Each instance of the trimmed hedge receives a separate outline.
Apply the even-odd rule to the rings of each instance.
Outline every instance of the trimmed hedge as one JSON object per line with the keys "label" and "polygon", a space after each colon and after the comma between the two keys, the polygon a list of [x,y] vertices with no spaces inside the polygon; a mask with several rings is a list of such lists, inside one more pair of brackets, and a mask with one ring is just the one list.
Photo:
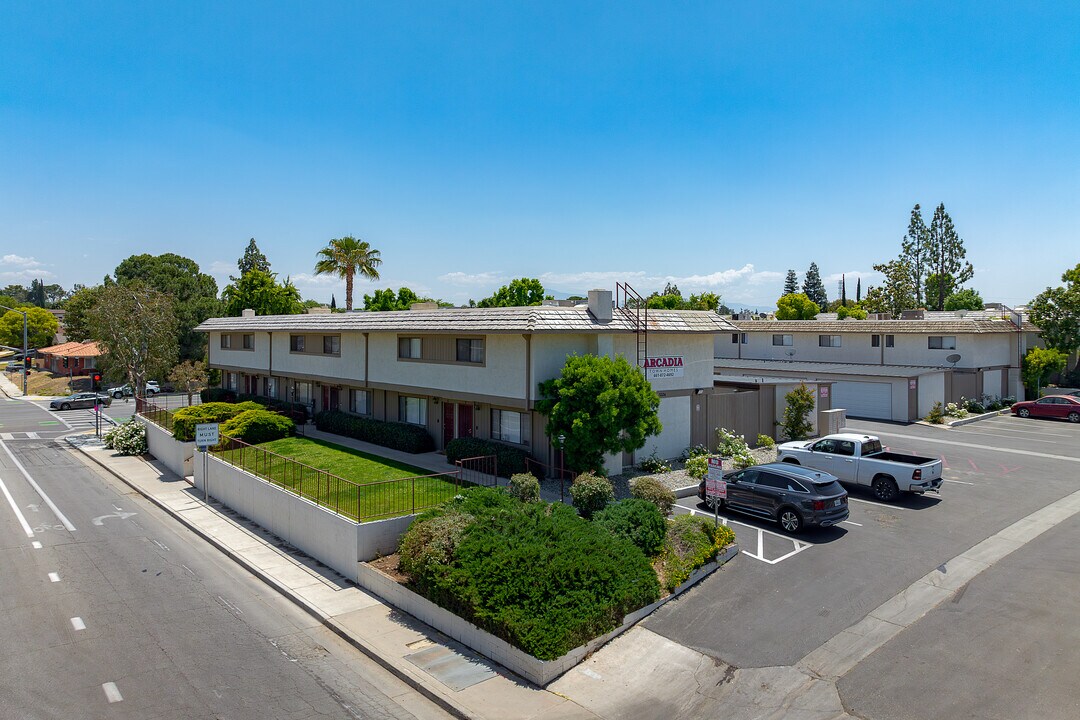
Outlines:
{"label": "trimmed hedge", "polygon": [[227,402],[231,403],[236,401],[238,394],[234,391],[219,387],[210,387],[199,392],[202,403],[217,402]]}
{"label": "trimmed hedge", "polygon": [[735,541],[734,532],[726,525],[715,526],[713,521],[691,515],[680,515],[669,520],[661,560],[667,590],[671,592],[686,580],[695,569],[716,558],[720,550]]}
{"label": "trimmed hedge", "polygon": [[477,438],[455,438],[447,444],[445,449],[447,461],[452,464],[458,460],[475,457],[495,455],[497,460],[498,476],[509,478],[515,474],[528,472],[527,463],[528,454],[519,448],[499,442]]}
{"label": "trimmed hedge", "polygon": [[173,413],[173,437],[180,441],[193,441],[195,437],[195,425],[203,423],[224,422],[245,411],[263,409],[258,403],[249,402],[239,403],[210,402],[199,405],[184,407]]}
{"label": "trimmed hedge", "polygon": [[665,517],[669,515],[676,501],[675,493],[655,477],[643,476],[631,480],[630,485],[631,497],[645,500],[654,504]]}
{"label": "trimmed hedge", "polygon": [[401,566],[410,570],[412,588],[434,602],[542,660],[551,660],[619,626],[625,615],[659,599],[660,587],[649,560],[635,544],[577,516],[574,510],[562,504],[521,503],[501,489],[477,487],[466,490],[462,496],[416,519],[401,543]]}
{"label": "trimmed hedge", "polygon": [[510,495],[524,502],[539,502],[541,498],[540,492],[541,492],[540,484],[536,477],[529,473],[518,473],[511,477],[506,489]]}
{"label": "trimmed hedge", "polygon": [[295,433],[295,424],[291,419],[271,410],[261,408],[249,410],[239,413],[222,424],[220,428],[220,435],[238,439],[249,444],[256,444],[288,437]]}
{"label": "trimmed hedge", "polygon": [[664,545],[667,528],[666,520],[655,504],[647,500],[632,498],[613,503],[594,515],[593,522],[617,536],[630,540],[649,557],[656,556]]}
{"label": "trimmed hedge", "polygon": [[254,402],[284,414],[290,417],[295,421],[302,422],[307,420],[311,406],[301,403],[281,400],[258,395],[246,394],[240,394],[236,396],[238,401],[249,401]]}
{"label": "trimmed hedge", "polygon": [[314,419],[317,429],[413,454],[433,451],[435,447],[434,440],[424,427],[405,423],[384,421],[361,417],[338,411],[323,411],[316,414]]}
{"label": "trimmed hedge", "polygon": [[614,489],[611,482],[607,478],[591,472],[579,474],[573,481],[569,490],[574,506],[583,517],[590,518],[596,513],[604,509],[614,498]]}

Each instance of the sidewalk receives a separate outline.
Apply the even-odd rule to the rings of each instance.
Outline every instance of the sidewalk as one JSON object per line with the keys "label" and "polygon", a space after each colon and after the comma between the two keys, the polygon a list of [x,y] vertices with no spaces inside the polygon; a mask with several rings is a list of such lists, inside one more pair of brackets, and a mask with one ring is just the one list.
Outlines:
{"label": "sidewalk", "polygon": [[[206,504],[196,489],[155,461],[117,455],[80,435],[70,445],[131,487],[255,575],[302,607],[316,619],[448,712],[460,718],[511,720],[595,719],[600,717],[561,695],[536,688],[415,619],[386,604],[328,568],[290,548],[279,539],[216,502]],[[421,465],[412,455],[409,462]]]}

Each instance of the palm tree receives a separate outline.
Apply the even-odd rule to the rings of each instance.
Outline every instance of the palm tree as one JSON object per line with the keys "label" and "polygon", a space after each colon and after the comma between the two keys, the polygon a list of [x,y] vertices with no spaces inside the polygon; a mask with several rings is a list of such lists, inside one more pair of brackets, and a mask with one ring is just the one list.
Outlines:
{"label": "palm tree", "polygon": [[353,279],[357,273],[371,280],[376,280],[380,278],[377,268],[381,263],[380,252],[370,247],[369,243],[350,236],[330,240],[328,246],[317,252],[319,259],[315,267],[315,274],[332,274],[344,278],[346,282],[346,310],[351,311],[353,307]]}

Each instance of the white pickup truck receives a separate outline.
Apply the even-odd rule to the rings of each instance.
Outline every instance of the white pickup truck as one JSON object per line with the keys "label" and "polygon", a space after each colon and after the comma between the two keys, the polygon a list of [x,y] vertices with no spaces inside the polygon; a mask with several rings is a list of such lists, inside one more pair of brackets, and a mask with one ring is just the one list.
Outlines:
{"label": "white pickup truck", "polygon": [[815,441],[788,442],[779,445],[777,461],[801,465],[830,473],[844,483],[870,487],[877,499],[888,502],[896,500],[901,492],[921,494],[929,490],[940,492],[942,481],[942,462],[936,459],[889,452],[883,449],[879,438],[875,436],[845,433],[830,435]]}

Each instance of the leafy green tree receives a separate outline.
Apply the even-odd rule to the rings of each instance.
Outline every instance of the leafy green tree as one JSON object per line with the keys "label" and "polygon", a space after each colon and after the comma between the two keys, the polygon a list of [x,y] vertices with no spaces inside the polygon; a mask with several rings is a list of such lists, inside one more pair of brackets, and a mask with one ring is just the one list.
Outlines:
{"label": "leafy green tree", "polygon": [[685,309],[705,311],[710,311],[719,313],[723,305],[721,295],[710,292],[702,292],[701,294],[695,295],[692,294],[687,301]]}
{"label": "leafy green tree", "polygon": [[[927,297],[926,304],[936,310],[943,310],[945,299],[954,289],[960,287],[973,277],[973,268],[971,263],[966,261],[966,249],[942,203],[935,210],[927,235],[926,254],[928,259],[927,270],[927,288],[935,291],[935,295]],[[930,278],[936,274],[937,278],[931,287]]]}
{"label": "leafy green tree", "polygon": [[376,289],[373,295],[364,295],[364,311],[394,311],[409,310],[413,303],[422,302],[433,302],[428,298],[422,298],[408,287],[401,287],[396,294],[392,289],[380,290]]}
{"label": "leafy green tree", "polygon": [[204,356],[206,348],[206,335],[193,329],[208,318],[222,314],[217,283],[212,276],[201,272],[198,264],[191,259],[170,252],[156,256],[145,254],[130,256],[119,264],[114,272],[115,282],[122,285],[137,281],[172,298],[181,359],[199,359]]}
{"label": "leafy green tree", "polygon": [[346,283],[346,311],[353,310],[353,283],[356,275],[372,280],[379,280],[378,268],[382,263],[380,251],[371,247],[368,242],[349,236],[330,240],[327,246],[317,252],[318,261],[315,266],[315,275],[326,274],[335,275],[344,279]]}
{"label": "leafy green tree", "polygon": [[[827,309],[828,312],[839,312],[839,309],[843,307],[850,308],[854,307],[858,304],[854,301],[849,299],[845,300],[841,299],[837,299],[830,302]],[[822,310],[826,312],[826,309]]]}
{"label": "leafy green tree", "polygon": [[949,311],[962,310],[981,310],[985,307],[980,294],[974,289],[969,288],[959,290],[949,295],[945,301],[944,309]]}
{"label": "leafy green tree", "polygon": [[[58,329],[58,322],[55,316],[43,308],[31,306],[24,306],[20,309],[27,313],[26,322],[28,347],[35,348],[52,345]],[[0,344],[21,348],[23,343],[23,331],[24,325],[22,312],[6,311],[0,318]]]}
{"label": "leafy green tree", "polygon": [[647,308],[654,309],[663,309],[674,310],[682,308],[686,303],[681,296],[666,294],[654,294],[646,299]]}
{"label": "leafy green tree", "polygon": [[88,321],[88,314],[97,300],[98,296],[102,290],[102,286],[94,286],[90,287],[81,287],[70,295],[64,302],[62,306],[65,311],[65,336],[72,341],[83,342],[91,339]]}
{"label": "leafy green tree", "polygon": [[277,283],[276,274],[254,269],[245,273],[233,283],[226,286],[222,292],[225,315],[235,317],[241,316],[244,309],[254,309],[257,315],[286,315],[303,313],[304,309],[298,289],[287,279],[281,283]]}
{"label": "leafy green tree", "polygon": [[908,230],[902,241],[901,258],[906,261],[910,276],[910,281],[915,290],[915,303],[917,307],[922,307],[923,296],[922,292],[930,260],[928,254],[930,241],[929,232],[922,215],[920,205],[916,203],[911,212]]}
{"label": "leafy green tree", "polygon": [[185,393],[187,397],[187,405],[191,407],[193,394],[207,387],[208,380],[207,375],[207,364],[203,361],[196,361],[186,360],[172,368],[168,376],[168,380],[173,383],[177,391]]}
{"label": "leafy green tree", "polygon": [[799,287],[797,275],[794,269],[788,269],[782,293],[784,295],[799,294]]}
{"label": "leafy green tree", "polygon": [[885,275],[885,282],[879,287],[870,286],[861,304],[862,308],[868,312],[892,314],[893,318],[899,318],[902,311],[911,308],[915,300],[915,290],[912,284],[912,276],[906,260],[902,258],[883,264],[873,265],[874,270]]}
{"label": "leafy green tree", "polygon": [[519,278],[511,281],[508,285],[500,287],[493,295],[477,302],[476,306],[484,308],[501,307],[532,306],[540,305],[545,298],[545,292],[542,284],[538,279],[530,278]]}
{"label": "leafy green tree", "polygon": [[540,383],[542,399],[537,402],[537,409],[548,417],[546,432],[550,438],[566,437],[563,447],[568,468],[578,471],[601,471],[605,453],[631,452],[644,446],[647,437],[661,433],[662,428],[657,412],[661,400],[642,373],[621,356],[612,359],[605,356],[575,356],[568,357],[560,376]]}
{"label": "leafy green tree", "polygon": [[174,311],[175,302],[171,297],[138,281],[131,281],[124,284],[109,284],[102,288],[96,302],[88,315],[89,332],[104,348],[104,362],[112,376],[126,380],[141,395],[144,391],[147,377],[164,375],[174,364],[179,353],[177,321]]}
{"label": "leafy green tree", "polygon": [[820,308],[828,307],[828,301],[826,291],[821,279],[819,270],[816,263],[812,262],[805,276],[803,286],[803,293]]}
{"label": "leafy green tree", "polygon": [[0,290],[0,295],[16,300],[15,304],[7,303],[3,303],[13,306],[29,302],[29,293],[26,287],[15,284],[11,284]]}
{"label": "leafy green tree", "polygon": [[781,296],[777,302],[776,320],[813,320],[820,310],[819,306],[802,293]]}
{"label": "leafy green tree", "polygon": [[1047,377],[1053,373],[1064,371],[1068,358],[1065,352],[1050,348],[1040,348],[1036,347],[1030,349],[1023,358],[1021,371],[1024,383],[1031,393],[1033,398],[1039,398],[1041,388]]}
{"label": "leafy green tree", "polygon": [[865,320],[869,314],[864,309],[856,305],[851,305],[837,308],[837,318],[841,320],[849,318],[857,320]]}
{"label": "leafy green tree", "polygon": [[1061,278],[1064,285],[1052,288],[1048,287],[1030,303],[1030,313],[1032,321],[1040,328],[1040,335],[1049,347],[1070,354],[1080,349],[1080,263],[1062,274]]}
{"label": "leafy green tree", "polygon": [[798,440],[805,439],[814,427],[807,417],[815,405],[814,393],[805,384],[801,384],[785,395],[786,406],[783,415],[783,420],[779,423],[782,433],[790,440]]}
{"label": "leafy green tree", "polygon": [[[257,270],[267,273],[271,273],[270,264],[266,256],[259,249],[254,238],[251,238],[243,256],[237,262],[239,272],[241,277],[252,270]],[[234,283],[238,278],[229,276]]]}

